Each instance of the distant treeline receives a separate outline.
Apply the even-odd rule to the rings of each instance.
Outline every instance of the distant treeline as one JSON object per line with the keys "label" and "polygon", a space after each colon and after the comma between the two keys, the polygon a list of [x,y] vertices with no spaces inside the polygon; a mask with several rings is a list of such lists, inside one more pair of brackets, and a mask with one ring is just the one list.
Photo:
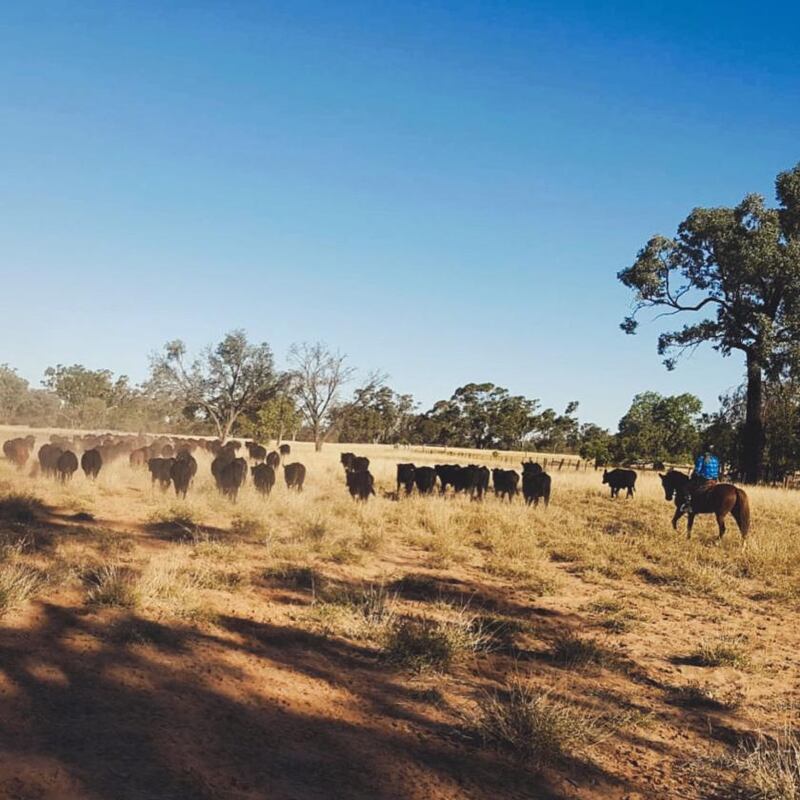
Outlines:
{"label": "distant treeline", "polygon": [[[345,356],[321,344],[293,346],[283,370],[276,369],[271,350],[266,344],[250,344],[243,331],[234,331],[187,363],[184,344],[175,340],[152,358],[149,379],[137,385],[107,369],[93,370],[80,365],[58,365],[46,369],[40,387],[33,387],[8,365],[0,365],[0,422],[38,427],[56,427],[195,435],[242,436],[261,441],[309,440],[321,447],[325,441],[424,445],[576,454],[599,463],[631,464],[684,463],[707,442],[714,444],[729,473],[739,471],[746,403],[743,389],[722,398],[719,410],[703,415],[700,400],[690,393],[666,397],[651,391],[637,395],[614,433],[592,423],[578,421],[578,401],[569,403],[563,412],[541,407],[540,400],[517,395],[491,383],[469,383],[422,411],[411,395],[392,390],[383,375],[373,373],[359,383]],[[765,401],[767,479],[779,480],[800,467],[800,388],[792,382],[782,381],[766,384]]]}

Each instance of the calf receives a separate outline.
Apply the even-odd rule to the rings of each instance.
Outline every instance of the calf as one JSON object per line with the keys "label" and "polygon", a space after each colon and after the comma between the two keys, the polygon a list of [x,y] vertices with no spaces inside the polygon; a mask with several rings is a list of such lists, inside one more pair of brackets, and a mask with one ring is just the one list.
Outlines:
{"label": "calf", "polygon": [[416,469],[414,464],[397,464],[397,493],[399,497],[400,487],[403,486],[405,490],[406,495],[410,495],[413,489],[415,480],[415,471]]}
{"label": "calf", "polygon": [[634,470],[626,469],[614,469],[610,471],[604,470],[602,481],[605,484],[609,485],[611,492],[611,497],[617,497],[621,489],[627,489],[626,497],[630,498],[634,496],[637,474]]}
{"label": "calf", "polygon": [[374,478],[368,470],[361,470],[357,471],[352,471],[347,473],[347,486],[350,493],[353,498],[366,502],[370,496],[375,494],[374,487]]}
{"label": "calf", "polygon": [[415,468],[415,474],[414,479],[418,492],[423,495],[431,494],[435,490],[437,477],[435,469],[431,467],[424,466]]}
{"label": "calf", "polygon": [[275,483],[276,477],[274,468],[264,463],[262,463],[253,468],[252,473],[253,484],[256,490],[262,495],[269,496]]}
{"label": "calf", "polygon": [[220,470],[220,475],[218,483],[221,492],[233,502],[237,500],[239,491],[245,480],[248,468],[246,459],[238,457],[233,459]]}
{"label": "calf", "polygon": [[80,465],[86,477],[90,479],[96,479],[103,465],[103,460],[100,452],[98,448],[93,448],[86,451],[82,454]]}
{"label": "calf", "polygon": [[170,476],[176,495],[185,498],[189,487],[197,471],[197,463],[193,456],[186,451],[182,451],[179,455],[173,462],[170,468]]}
{"label": "calf", "polygon": [[492,474],[495,494],[501,498],[506,498],[511,502],[518,492],[519,474],[514,470],[509,470],[494,468]]}
{"label": "calf", "polygon": [[530,462],[523,462],[522,489],[522,493],[526,504],[537,506],[542,499],[546,508],[549,504],[551,489],[551,477],[543,471],[542,467],[538,463]]}
{"label": "calf", "polygon": [[284,477],[287,488],[296,490],[301,493],[303,486],[306,474],[306,469],[304,465],[298,462],[295,462],[284,466]]}
{"label": "calf", "polygon": [[76,455],[72,451],[68,450],[61,453],[56,463],[56,471],[59,478],[63,483],[71,480],[73,474],[78,468],[78,460]]}

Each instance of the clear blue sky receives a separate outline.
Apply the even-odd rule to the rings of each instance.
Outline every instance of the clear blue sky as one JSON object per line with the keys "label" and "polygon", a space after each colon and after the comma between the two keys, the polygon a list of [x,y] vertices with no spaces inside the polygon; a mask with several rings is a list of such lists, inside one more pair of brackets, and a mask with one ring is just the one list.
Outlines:
{"label": "clear blue sky", "polygon": [[48,364],[79,362],[144,378],[148,353],[176,336],[197,348],[237,326],[272,344],[280,362],[292,341],[322,339],[348,353],[356,366],[390,372],[392,385],[427,404],[467,381],[492,381],[558,408],[577,398],[583,419],[614,425],[638,390],[695,391],[709,406],[741,377],[741,362],[707,351],[668,374],[655,353],[656,327],[644,325],[636,338],[617,329],[631,299],[614,277],[653,232],[670,233],[694,205],[734,204],[749,190],[772,196],[774,174],[800,161],[800,71],[796,38],[800,12],[794,3],[678,2],[231,2],[42,2],[0,3],[0,357],[35,382]]}

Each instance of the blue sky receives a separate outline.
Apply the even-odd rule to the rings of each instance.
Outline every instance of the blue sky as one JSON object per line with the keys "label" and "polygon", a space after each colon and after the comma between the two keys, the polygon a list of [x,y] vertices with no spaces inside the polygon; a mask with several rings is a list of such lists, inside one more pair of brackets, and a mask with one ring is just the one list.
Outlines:
{"label": "blue sky", "polygon": [[653,232],[671,233],[693,206],[733,204],[751,190],[773,197],[774,175],[800,161],[800,75],[795,37],[800,12],[794,4],[590,2],[130,2],[40,2],[0,3],[0,259],[3,292],[0,357],[35,382],[48,364],[78,362],[144,378],[148,353],[177,336],[196,349],[238,326],[272,345],[280,362],[292,341],[321,339],[349,354],[358,368],[386,370],[394,387],[428,404],[468,381],[492,381],[558,408],[577,398],[582,418],[614,426],[637,391],[695,392],[712,408],[719,393],[740,382],[742,363],[706,350],[667,374],[654,350],[658,327],[644,324],[638,337],[627,337],[617,329],[631,299],[614,278]]}

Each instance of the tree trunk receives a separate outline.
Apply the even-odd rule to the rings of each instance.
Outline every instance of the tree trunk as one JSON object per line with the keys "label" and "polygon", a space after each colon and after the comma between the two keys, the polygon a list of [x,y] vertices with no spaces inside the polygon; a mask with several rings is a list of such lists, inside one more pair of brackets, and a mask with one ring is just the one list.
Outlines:
{"label": "tree trunk", "polygon": [[323,438],[321,434],[318,434],[315,438],[315,452],[321,452],[323,445]]}
{"label": "tree trunk", "polygon": [[744,481],[749,484],[756,484],[762,476],[763,468],[763,453],[765,441],[763,414],[763,384],[762,369],[760,364],[753,355],[748,353],[747,358],[747,381],[746,416],[743,434],[743,445],[742,464]]}

